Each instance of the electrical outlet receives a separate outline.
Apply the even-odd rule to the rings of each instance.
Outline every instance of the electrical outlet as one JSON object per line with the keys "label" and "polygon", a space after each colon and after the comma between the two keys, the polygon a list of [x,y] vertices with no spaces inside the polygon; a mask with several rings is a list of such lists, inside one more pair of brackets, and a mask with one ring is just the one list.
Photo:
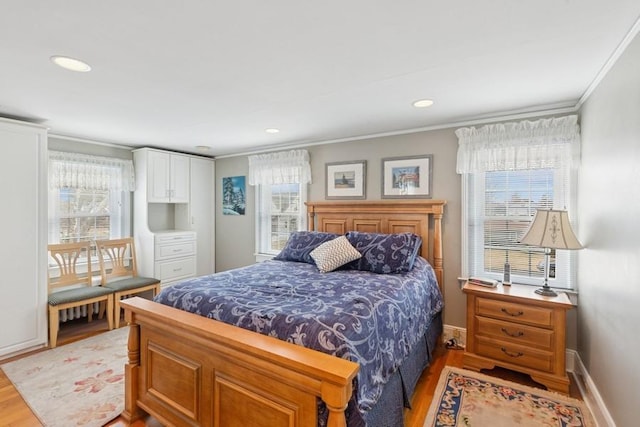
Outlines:
{"label": "electrical outlet", "polygon": [[458,342],[460,339],[460,330],[456,328],[452,330],[453,334],[453,338],[457,340]]}

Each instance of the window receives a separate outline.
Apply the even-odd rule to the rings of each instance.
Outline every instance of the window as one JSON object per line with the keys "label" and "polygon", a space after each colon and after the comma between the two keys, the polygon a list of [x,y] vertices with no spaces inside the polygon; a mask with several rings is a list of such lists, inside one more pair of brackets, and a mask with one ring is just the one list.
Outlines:
{"label": "window", "polygon": [[49,191],[49,243],[64,243],[82,241],[91,241],[114,238],[124,237],[128,235],[128,230],[130,211],[129,194],[122,191],[92,190],[65,188]]}
{"label": "window", "polygon": [[[468,275],[485,277],[502,280],[505,262],[510,264],[512,281],[518,283],[540,285],[544,275],[544,249],[534,248],[519,243],[534,217],[537,209],[567,208],[570,204],[570,170],[567,168],[506,171],[489,171],[465,175],[465,218],[467,234],[467,257]],[[574,256],[568,251],[552,251],[549,276],[550,286],[563,287],[572,287],[573,283],[572,262]]]}
{"label": "window", "polygon": [[49,243],[63,243],[125,237],[130,234],[130,195],[135,186],[132,161],[73,153],[49,151],[49,198],[48,202],[49,218]]}
{"label": "window", "polygon": [[264,259],[277,254],[284,246],[292,232],[306,229],[306,216],[305,205],[307,184],[311,182],[311,172],[308,152],[304,150],[292,150],[287,152],[268,153],[249,157],[249,184],[256,186],[256,255],[258,260]]}
{"label": "window", "polygon": [[[459,141],[457,172],[463,174],[463,275],[486,277],[502,281],[505,263],[509,263],[511,270],[511,282],[541,286],[544,277],[544,249],[518,243],[526,232],[538,209],[566,209],[572,218],[572,208],[575,204],[575,173],[579,157],[579,132],[576,115],[558,118],[489,125],[478,128],[463,128],[456,131]],[[573,288],[575,283],[574,251],[552,250],[549,275],[549,285],[553,287]]]}
{"label": "window", "polygon": [[306,199],[305,185],[297,184],[275,184],[271,185],[265,184],[258,187],[257,236],[257,251],[261,254],[275,255],[283,249],[291,233],[295,231],[304,230],[306,227],[304,203]]}

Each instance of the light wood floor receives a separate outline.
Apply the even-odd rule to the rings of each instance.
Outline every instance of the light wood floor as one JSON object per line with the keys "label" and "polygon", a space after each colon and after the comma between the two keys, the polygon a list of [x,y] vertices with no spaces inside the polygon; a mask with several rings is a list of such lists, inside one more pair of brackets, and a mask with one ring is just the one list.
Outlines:
{"label": "light wood floor", "polygon": [[[463,350],[450,350],[443,347],[436,350],[432,364],[423,374],[418,383],[412,402],[412,410],[405,410],[405,427],[422,427],[442,369],[446,366],[462,367]],[[4,427],[38,427],[42,426],[15,388],[2,371],[0,371],[0,425]],[[62,325],[58,340],[59,346],[81,339],[107,331],[106,321],[95,320],[90,324],[83,320]],[[490,371],[483,371],[484,373],[519,383],[531,386],[540,386],[525,375],[503,369],[497,368]],[[160,423],[153,419],[149,418],[132,424],[131,427],[161,427]],[[570,396],[581,399],[578,388],[573,378],[571,377]],[[121,419],[117,419],[106,425],[110,427],[123,427],[128,425]]]}

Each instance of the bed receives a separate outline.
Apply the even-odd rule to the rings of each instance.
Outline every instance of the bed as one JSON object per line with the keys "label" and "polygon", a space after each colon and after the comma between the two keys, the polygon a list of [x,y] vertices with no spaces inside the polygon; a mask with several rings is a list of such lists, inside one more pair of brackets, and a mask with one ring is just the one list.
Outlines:
{"label": "bed", "polygon": [[[393,311],[401,298],[391,292],[389,282],[401,276],[410,282],[422,274],[433,275],[441,287],[443,280],[442,235],[441,226],[445,201],[410,201],[307,202],[309,232],[356,236],[380,233],[413,234],[423,240],[414,266],[401,274],[368,274],[382,280],[378,287],[357,268],[341,269],[323,276],[314,264],[274,260],[245,268],[188,281],[162,292],[156,302],[135,298],[124,301],[125,316],[130,328],[128,347],[129,360],[125,367],[125,419],[130,422],[150,414],[166,425],[266,426],[296,426],[395,425],[402,412],[390,415],[390,408],[398,408],[398,398],[406,403],[442,329],[440,303],[427,310],[413,310],[409,322],[418,323],[419,312],[429,312],[418,338],[407,337],[409,327],[399,321],[386,329],[395,329],[400,342],[385,341],[384,350],[372,345],[371,333],[360,326],[348,328],[322,320],[324,333],[311,333],[300,325],[317,324],[320,317],[313,307],[329,307],[336,312],[345,311],[352,320],[368,305],[357,301],[346,309],[318,296],[323,295],[302,282],[310,277],[312,283],[323,288],[333,283],[350,295],[359,294],[357,288],[348,289],[346,284],[365,283],[392,295],[395,302],[383,311]],[[274,289],[313,304],[297,312],[281,314],[283,304],[271,299]],[[210,293],[196,294],[195,288],[216,289],[228,285],[233,294],[222,297]],[[290,320],[288,333],[281,333],[271,323],[280,314]],[[250,282],[262,282],[267,290],[259,292],[247,287]],[[245,304],[229,310],[225,304],[230,300],[243,300]],[[335,335],[347,335],[346,328],[352,334],[346,344],[336,340]],[[368,347],[383,355],[380,362],[366,353]],[[305,347],[310,336],[321,351]],[[250,314],[245,305],[253,303],[259,310]],[[401,353],[399,358],[386,357],[392,352]],[[226,317],[223,322],[204,317]],[[184,311],[191,306],[198,314]],[[406,300],[419,299],[413,295]]]}

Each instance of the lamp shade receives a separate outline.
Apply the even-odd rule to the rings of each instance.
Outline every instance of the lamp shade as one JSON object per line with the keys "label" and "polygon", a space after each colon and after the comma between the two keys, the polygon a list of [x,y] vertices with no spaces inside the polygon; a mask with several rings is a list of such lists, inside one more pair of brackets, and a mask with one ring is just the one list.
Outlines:
{"label": "lamp shade", "polygon": [[538,247],[554,249],[582,249],[583,247],[575,236],[570,224],[567,211],[559,210],[537,210],[535,217],[526,233],[520,241],[520,243]]}

